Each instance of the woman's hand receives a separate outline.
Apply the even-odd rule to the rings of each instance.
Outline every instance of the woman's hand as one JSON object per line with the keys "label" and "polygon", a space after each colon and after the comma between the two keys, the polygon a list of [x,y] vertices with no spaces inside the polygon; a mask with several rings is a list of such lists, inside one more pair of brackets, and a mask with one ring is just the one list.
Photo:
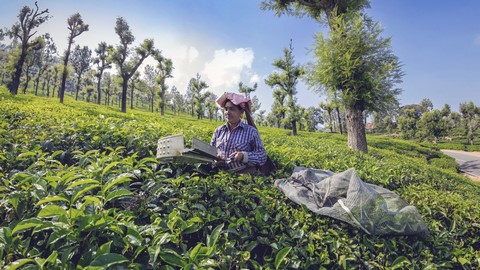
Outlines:
{"label": "woman's hand", "polygon": [[232,158],[232,162],[239,162],[243,161],[244,157],[244,153],[240,151],[238,151],[233,153],[229,156]]}

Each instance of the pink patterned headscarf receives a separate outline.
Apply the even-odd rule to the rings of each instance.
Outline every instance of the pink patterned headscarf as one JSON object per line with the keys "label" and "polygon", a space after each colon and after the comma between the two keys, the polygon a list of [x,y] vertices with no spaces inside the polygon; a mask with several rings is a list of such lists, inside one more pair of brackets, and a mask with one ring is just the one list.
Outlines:
{"label": "pink patterned headscarf", "polygon": [[251,102],[250,98],[248,98],[242,95],[234,93],[228,92],[226,92],[216,100],[216,102],[220,107],[224,108],[224,106],[227,100],[231,101],[234,105],[238,105],[242,108],[244,109],[246,108],[249,112],[251,109]]}

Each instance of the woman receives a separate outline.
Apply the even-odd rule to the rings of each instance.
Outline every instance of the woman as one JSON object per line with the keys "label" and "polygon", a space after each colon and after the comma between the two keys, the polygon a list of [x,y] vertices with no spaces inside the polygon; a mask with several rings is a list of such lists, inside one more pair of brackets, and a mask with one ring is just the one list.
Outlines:
{"label": "woman", "polygon": [[243,173],[256,173],[258,168],[267,161],[267,156],[264,147],[257,130],[254,126],[245,124],[241,120],[244,113],[250,114],[250,109],[251,103],[250,99],[238,94],[226,92],[216,100],[217,104],[224,109],[224,113],[226,121],[224,125],[217,127],[213,134],[211,144],[218,149],[218,155],[219,159],[213,164],[222,169]]}

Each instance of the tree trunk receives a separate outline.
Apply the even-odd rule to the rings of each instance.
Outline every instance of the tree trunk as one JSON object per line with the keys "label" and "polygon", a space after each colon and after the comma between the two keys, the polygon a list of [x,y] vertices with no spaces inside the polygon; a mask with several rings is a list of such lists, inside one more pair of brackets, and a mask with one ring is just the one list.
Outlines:
{"label": "tree trunk", "polygon": [[293,135],[296,136],[297,134],[297,124],[296,126],[297,121],[293,121],[291,122],[292,126]]}
{"label": "tree trunk", "polygon": [[131,87],[131,110],[133,110],[134,106],[133,107],[134,101],[134,93],[135,83],[133,79]]}
{"label": "tree trunk", "polygon": [[60,102],[61,103],[63,104],[64,100],[64,95],[66,82],[67,74],[67,69],[70,52],[71,46],[73,42],[73,38],[71,36],[69,39],[67,50],[65,54],[64,61],[64,66],[62,74],[62,79],[61,86],[59,90],[59,94]]}
{"label": "tree trunk", "polygon": [[340,111],[338,106],[334,109],[336,109],[338,121],[339,130],[340,134],[343,134],[343,129],[341,119]]}
{"label": "tree trunk", "polygon": [[363,121],[363,114],[361,109],[354,107],[346,107],[346,121],[348,140],[348,146],[352,149],[357,151],[361,151],[365,153],[368,152],[367,148],[367,144],[365,131],[365,127]]}
{"label": "tree trunk", "polygon": [[165,90],[162,90],[161,93],[161,114],[163,117],[165,110]]}
{"label": "tree trunk", "polygon": [[103,69],[101,70],[100,71],[98,75],[97,90],[98,99],[97,100],[97,104],[100,105],[101,101],[101,81],[103,73]]}
{"label": "tree trunk", "polygon": [[39,74],[36,78],[35,85],[35,94],[37,97],[38,93],[38,90],[40,82],[40,76]]}
{"label": "tree trunk", "polygon": [[127,98],[128,84],[128,80],[129,80],[128,76],[122,76],[123,80],[122,85],[121,102],[121,112],[126,113]]}
{"label": "tree trunk", "polygon": [[27,45],[22,45],[22,49],[19,60],[18,61],[15,67],[15,71],[13,74],[12,81],[9,85],[10,93],[15,96],[18,92],[18,90],[22,73],[23,66],[26,58],[27,52]]}
{"label": "tree trunk", "polygon": [[76,102],[78,100],[78,96],[80,89],[81,78],[81,74],[80,73],[77,79],[77,84],[76,89],[75,98]]}
{"label": "tree trunk", "polygon": [[31,78],[29,74],[29,72],[28,72],[30,67],[27,67],[27,70],[25,76],[26,78],[23,90],[23,94],[26,94],[29,83]]}

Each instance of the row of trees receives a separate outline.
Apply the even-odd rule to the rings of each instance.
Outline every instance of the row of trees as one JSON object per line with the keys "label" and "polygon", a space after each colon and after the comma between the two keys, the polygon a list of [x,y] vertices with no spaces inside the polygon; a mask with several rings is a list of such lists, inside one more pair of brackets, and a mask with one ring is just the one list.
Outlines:
{"label": "row of trees", "polygon": [[[390,39],[381,37],[382,29],[370,18],[365,15],[364,9],[369,6],[369,1],[326,0],[301,1],[297,0],[267,0],[262,2],[262,9],[275,11],[277,15],[286,14],[298,16],[307,15],[322,23],[326,22],[329,28],[328,35],[315,34],[314,61],[303,65],[295,63],[292,40],[281,56],[273,62],[274,71],[264,82],[273,89],[273,105],[269,114],[265,116],[265,111],[254,111],[258,124],[292,129],[293,135],[297,135],[297,129],[313,131],[321,124],[332,131],[348,134],[348,145],[353,149],[367,152],[365,124],[368,117],[372,116],[378,131],[398,128],[406,138],[439,138],[445,131],[430,131],[434,128],[439,129],[439,125],[431,124],[440,119],[452,116],[448,107],[443,110],[420,111],[407,107],[400,109],[397,97],[402,91],[394,86],[401,82],[403,75],[398,58],[391,52]],[[13,40],[10,45],[2,45],[0,52],[1,83],[6,83],[12,94],[16,95],[23,79],[23,93],[27,91],[30,80],[34,78],[34,93],[38,94],[40,81],[44,80],[41,89],[48,96],[57,93],[62,104],[66,88],[76,97],[90,102],[119,104],[122,112],[126,112],[128,100],[131,108],[146,105],[152,112],[156,109],[163,115],[168,107],[175,113],[187,113],[198,118],[220,119],[222,115],[215,103],[216,95],[209,91],[207,84],[198,73],[195,78],[191,78],[184,96],[174,85],[170,90],[166,80],[172,77],[173,63],[156,48],[152,39],[146,39],[137,47],[132,47],[135,38],[126,21],[121,17],[117,18],[115,27],[120,43],[114,46],[101,42],[93,51],[86,46],[73,46],[74,39],[90,29],[77,12],[66,20],[69,32],[67,49],[61,58],[57,55],[56,46],[49,35],[34,37],[36,28],[49,19],[48,9],[40,11],[36,2],[34,8],[24,7],[18,16],[19,21],[10,28],[0,31],[0,38],[7,35]],[[297,91],[296,86],[299,80],[304,80],[312,90],[322,94],[325,100],[318,107],[304,108],[298,104],[296,97]],[[240,82],[237,90],[249,97],[257,90],[257,83],[250,87]],[[157,62],[155,66],[147,65],[142,73],[139,68],[147,57],[151,57]],[[478,126],[474,120],[468,123],[471,141]],[[254,110],[258,110],[261,102],[253,95]],[[462,113],[462,120],[467,123],[468,113]],[[116,67],[116,74],[107,71]],[[474,112],[479,110],[472,104]],[[476,118],[478,113],[470,113]]]}
{"label": "row of trees", "polygon": [[[147,39],[139,46],[135,48],[130,47],[135,39],[126,21],[121,17],[117,18],[115,31],[121,41],[116,47],[101,41],[93,51],[87,46],[74,45],[75,38],[89,30],[89,25],[84,22],[80,14],[74,14],[67,19],[67,26],[69,31],[67,48],[60,58],[55,43],[48,33],[34,38],[35,29],[50,18],[48,9],[41,11],[35,2],[35,8],[23,7],[18,17],[19,21],[9,29],[2,30],[0,37],[9,36],[12,40],[11,45],[2,46],[0,62],[1,64],[2,84],[6,84],[12,94],[17,94],[23,82],[23,94],[28,90],[31,76],[35,78],[34,93],[39,94],[40,82],[43,81],[40,94],[55,97],[55,93],[63,104],[65,92],[74,95],[76,100],[81,99],[99,104],[103,101],[107,105],[120,103],[122,113],[126,111],[128,100],[132,109],[136,105],[148,104],[148,109],[153,112],[155,108],[163,115],[167,106],[175,113],[187,112],[199,119],[208,116],[211,120],[223,117],[215,103],[216,95],[209,91],[206,82],[201,79],[199,74],[190,80],[185,96],[181,95],[175,85],[170,90],[166,82],[168,78],[172,78],[173,64],[171,60],[163,57],[160,51],[154,47],[153,40]],[[303,68],[298,66],[296,71],[288,75],[292,80],[284,83],[284,75],[275,73],[266,82],[275,89],[275,95],[281,98],[274,108],[281,112],[279,117],[275,112],[265,116],[265,111],[260,111],[256,114],[258,125],[269,125],[293,129],[295,135],[297,131],[297,122],[302,130],[314,130],[322,121],[318,108],[303,108],[295,104],[295,83],[303,72]],[[272,64],[281,70],[284,64],[288,65],[293,64],[292,45],[289,50],[285,49],[285,59],[278,59]],[[251,87],[240,82],[237,90],[249,97],[256,91],[258,85],[256,83]],[[147,57],[152,57],[158,62],[156,66],[147,65],[142,73],[139,68]],[[254,114],[260,107],[260,102],[256,96],[252,96]],[[116,74],[108,72],[116,66]],[[288,104],[283,101],[288,95]]]}
{"label": "row of trees", "polygon": [[473,145],[478,131],[480,127],[480,107],[477,107],[472,101],[459,104],[459,112],[453,112],[447,103],[442,109],[433,109],[433,103],[428,99],[424,99],[418,104],[412,104],[404,106],[393,112],[388,115],[384,115],[377,113],[373,113],[373,123],[375,132],[388,133],[398,132],[403,139],[413,139],[436,143],[440,140],[452,140],[453,137],[464,137],[466,142]]}

